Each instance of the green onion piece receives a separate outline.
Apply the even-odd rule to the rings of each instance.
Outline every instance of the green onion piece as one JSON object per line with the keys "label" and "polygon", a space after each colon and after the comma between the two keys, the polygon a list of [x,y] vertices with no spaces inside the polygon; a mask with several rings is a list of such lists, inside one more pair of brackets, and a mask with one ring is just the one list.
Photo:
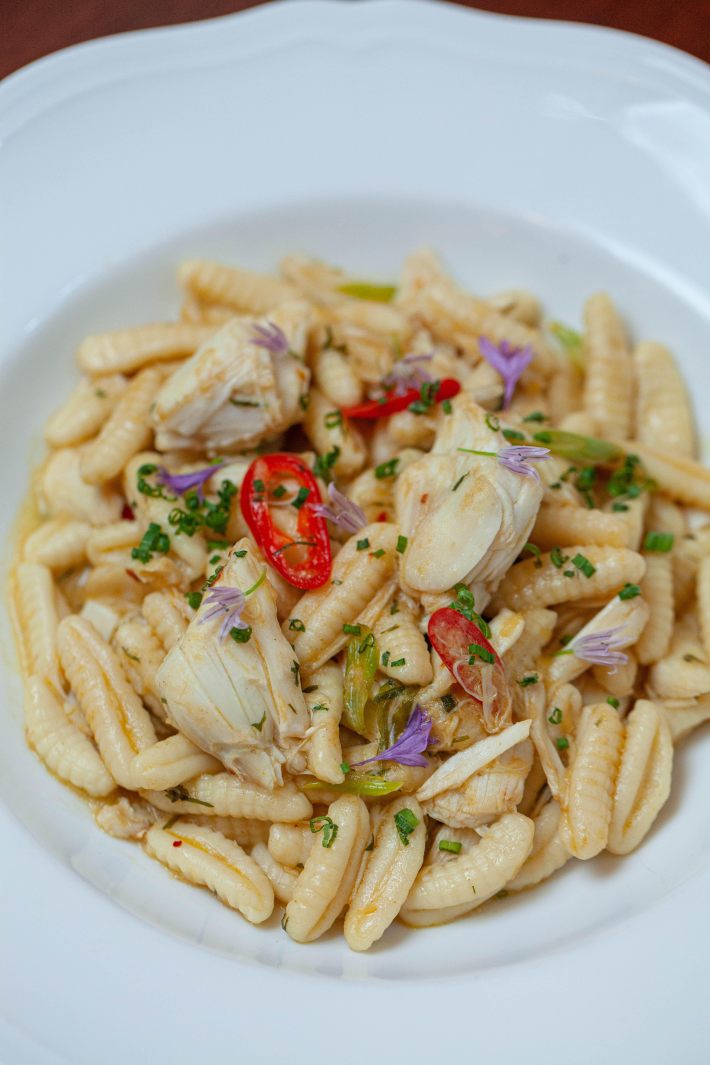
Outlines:
{"label": "green onion piece", "polygon": [[395,476],[399,460],[398,458],[393,458],[379,465],[374,468],[374,474],[377,479],[383,479]]}
{"label": "green onion piece", "polygon": [[508,428],[503,428],[502,434],[506,440],[512,443],[526,440],[525,434],[519,431]]}
{"label": "green onion piece", "polygon": [[543,412],[536,411],[528,415],[523,418],[523,422],[526,423],[534,422],[541,423],[547,420],[547,416]]}
{"label": "green onion piece", "polygon": [[627,504],[619,502],[614,502],[611,508],[613,512],[626,512],[629,510],[629,506]]}
{"label": "green onion piece", "polygon": [[396,286],[390,285],[379,285],[368,282],[351,282],[338,286],[337,291],[347,296],[359,299],[385,303],[391,302],[396,294],[397,290]]}
{"label": "green onion piece", "polygon": [[253,482],[253,486],[256,492],[265,492],[265,485],[263,480],[259,479],[255,479]]}
{"label": "green onion piece", "polygon": [[340,765],[341,769],[344,774],[348,774],[350,771],[350,765],[346,761],[342,761]]}
{"label": "green onion piece", "polygon": [[409,845],[409,837],[419,824],[420,822],[414,813],[408,808],[403,808],[394,815],[394,820],[397,831],[401,841],[405,847]]}
{"label": "green onion piece", "polygon": [[190,592],[186,594],[186,600],[191,608],[195,610],[199,609],[203,598],[202,593],[198,592]]}
{"label": "green onion piece", "polygon": [[441,403],[441,407],[444,413],[448,415],[452,414],[452,404],[450,400],[446,399]]}
{"label": "green onion piece", "polygon": [[[349,626],[357,630],[347,644],[343,694],[344,705],[343,714],[343,722],[355,731],[361,733],[365,726],[365,707],[370,696],[379,660],[379,652],[374,634],[363,626]],[[349,627],[343,626],[344,632]]]}
{"label": "green onion piece", "polygon": [[584,369],[583,343],[583,339],[580,333],[561,323],[556,321],[549,324],[549,330],[564,350],[574,365],[580,369]]}
{"label": "green onion piece", "polygon": [[533,555],[535,559],[534,566],[538,568],[542,567],[542,559],[541,557],[542,553],[539,547],[533,543],[527,542],[522,549],[523,552],[527,551]]}
{"label": "green onion piece", "polygon": [[299,487],[296,497],[292,501],[291,505],[298,510],[300,510],[310,495],[310,489],[303,486]]}
{"label": "green onion piece", "polygon": [[455,854],[459,854],[462,849],[462,843],[458,841],[454,841],[445,839],[439,841],[438,847],[439,851],[448,852]]}
{"label": "green onion piece", "polygon": [[490,430],[496,432],[500,429],[500,423],[498,418],[493,414],[488,413],[485,417],[485,423]]}
{"label": "green onion piece", "polygon": [[572,564],[585,575],[588,579],[592,577],[596,571],[596,569],[590,561],[585,556],[578,552],[572,559]]}
{"label": "green onion piece", "polygon": [[252,726],[256,731],[261,732],[266,719],[266,712],[265,710],[259,722],[252,722]]}
{"label": "green onion piece", "polygon": [[333,479],[331,471],[338,459],[341,453],[340,447],[334,446],[331,450],[324,455],[318,455],[314,463],[313,470],[314,476],[322,478],[326,483]]}
{"label": "green onion piece", "polygon": [[311,818],[309,822],[310,831],[315,834],[322,831],[323,835],[322,840],[322,846],[325,848],[331,848],[337,837],[338,826],[327,814],[322,816]]}
{"label": "green onion piece", "polygon": [[385,550],[381,548],[371,553],[372,557],[379,558],[383,557],[385,554]]}
{"label": "green onion piece", "polygon": [[283,485],[278,485],[272,492],[273,497],[277,499],[281,499],[285,495],[287,491],[286,487]]}
{"label": "green onion piece", "polygon": [[476,643],[471,643],[468,648],[470,657],[469,664],[475,664],[475,658],[478,657],[482,661],[491,664],[495,662],[495,655],[482,646]]}
{"label": "green onion piece", "polygon": [[348,624],[343,624],[343,632],[349,635],[358,636],[362,633],[362,629],[360,625]]}
{"label": "green onion piece", "polygon": [[612,696],[607,696],[606,702],[614,708],[618,710],[620,703],[618,699]]}
{"label": "green onion piece", "polygon": [[673,547],[675,538],[673,533],[659,532],[648,532],[645,537],[643,545],[644,549],[648,551],[665,553],[670,551]]}
{"label": "green onion piece", "polygon": [[356,547],[358,551],[367,549],[370,545],[369,539],[365,538],[357,541]]}
{"label": "green onion piece", "polygon": [[548,447],[556,454],[573,461],[589,462],[605,464],[618,460],[622,455],[621,449],[616,445],[610,442],[557,429],[539,431],[532,436],[535,441]]}
{"label": "green onion piece", "polygon": [[406,664],[406,658],[403,657],[398,659],[391,662],[390,664],[391,668],[401,667]]}
{"label": "green onion piece", "polygon": [[241,629],[234,627],[230,630],[230,637],[237,643],[246,643],[250,640],[252,633],[252,628],[248,625],[245,629]]}
{"label": "green onion piece", "polygon": [[402,785],[401,781],[388,780],[381,776],[351,770],[345,781],[336,784],[317,781],[310,781],[300,785],[303,790],[317,792],[326,790],[346,794],[352,794],[364,797],[383,797],[391,794],[401,789]]}
{"label": "green onion piece", "polygon": [[299,405],[303,411],[307,411],[310,401],[310,396],[308,393],[304,393],[299,396]]}
{"label": "green onion piece", "polygon": [[640,595],[640,587],[634,584],[626,583],[619,593],[619,600],[630,600]]}
{"label": "green onion piece", "polygon": [[453,493],[457,490],[465,479],[469,476],[469,472],[463,474],[454,484],[452,488]]}
{"label": "green onion piece", "polygon": [[299,618],[294,618],[289,621],[289,630],[292,631],[305,632],[305,624]]}
{"label": "green onion piece", "polygon": [[555,707],[550,715],[549,714],[548,720],[550,723],[555,725],[560,724],[562,720],[563,714],[561,708]]}
{"label": "green onion piece", "polygon": [[569,556],[563,554],[559,546],[555,546],[551,549],[550,556],[550,560],[555,567],[559,569],[568,561]]}
{"label": "green onion piece", "polygon": [[405,551],[408,543],[408,537],[399,534],[397,541],[396,547],[396,551],[402,555]]}
{"label": "green onion piece", "polygon": [[561,751],[569,748],[569,740],[565,737],[558,737],[555,742],[557,749]]}
{"label": "green onion piece", "polygon": [[343,422],[343,416],[341,411],[337,410],[333,410],[326,413],[324,417],[324,424],[327,429],[331,430],[340,427]]}
{"label": "green onion piece", "polygon": [[535,673],[524,676],[517,683],[522,687],[527,687],[535,684],[539,682],[539,674]]}

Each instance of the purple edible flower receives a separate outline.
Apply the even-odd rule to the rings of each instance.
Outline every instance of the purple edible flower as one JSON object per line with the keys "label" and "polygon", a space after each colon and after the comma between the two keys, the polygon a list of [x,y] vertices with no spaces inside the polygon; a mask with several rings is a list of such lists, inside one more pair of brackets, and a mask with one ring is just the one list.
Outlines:
{"label": "purple edible flower", "polygon": [[582,635],[574,638],[562,653],[571,654],[592,664],[613,667],[610,672],[615,673],[619,665],[625,665],[628,661],[628,656],[617,648],[628,646],[628,641],[622,634],[625,628],[624,624],[615,627],[586,635]]}
{"label": "purple edible flower", "polygon": [[527,463],[541,461],[550,457],[550,449],[525,445],[516,445],[506,447],[497,452],[485,450],[462,448],[457,448],[459,452],[497,458],[501,465],[511,472],[531,477],[539,481],[540,479],[538,472]]}
{"label": "purple edible flower", "polygon": [[497,453],[498,461],[509,471],[526,476],[530,476],[539,481],[540,477],[536,469],[527,463],[540,461],[549,458],[550,450],[546,448],[522,445],[505,447]]}
{"label": "purple edible flower", "polygon": [[507,408],[511,401],[517,382],[522,374],[534,357],[534,352],[531,346],[527,345],[523,348],[513,347],[508,341],[502,340],[498,346],[485,337],[479,337],[479,348],[486,361],[503,377],[504,387],[504,394],[503,409]]}
{"label": "purple edible flower", "polygon": [[429,764],[423,754],[428,745],[432,724],[429,715],[417,704],[414,708],[404,729],[398,740],[389,748],[366,760],[351,764],[353,768],[377,761],[393,761],[406,766],[420,766],[425,767]]}
{"label": "purple edible flower", "polygon": [[355,503],[337,489],[335,484],[331,482],[328,487],[328,494],[333,506],[321,503],[311,504],[311,510],[316,514],[334,523],[350,533],[355,533],[367,525],[367,520],[364,512],[360,506]]}
{"label": "purple edible flower", "polygon": [[241,614],[245,606],[246,600],[245,593],[236,587],[212,587],[207,595],[204,604],[209,608],[200,619],[201,624],[211,620],[223,614],[224,616],[218,638],[223,639],[230,633],[232,628],[245,629],[249,627],[241,618]]}
{"label": "purple edible flower", "polygon": [[254,323],[253,327],[254,335],[252,338],[252,343],[267,350],[276,355],[286,355],[289,351],[289,343],[286,336],[279,326],[270,321],[265,325]]}
{"label": "purple edible flower", "polygon": [[382,380],[382,385],[388,391],[393,390],[395,396],[400,396],[412,388],[418,388],[424,383],[430,382],[433,378],[417,364],[430,361],[434,356],[430,354],[409,354],[398,360],[387,375]]}
{"label": "purple edible flower", "polygon": [[171,474],[164,467],[160,467],[157,472],[156,479],[160,484],[165,486],[178,495],[183,495],[189,491],[197,489],[198,498],[203,499],[203,489],[205,484],[224,463],[220,463],[185,474]]}

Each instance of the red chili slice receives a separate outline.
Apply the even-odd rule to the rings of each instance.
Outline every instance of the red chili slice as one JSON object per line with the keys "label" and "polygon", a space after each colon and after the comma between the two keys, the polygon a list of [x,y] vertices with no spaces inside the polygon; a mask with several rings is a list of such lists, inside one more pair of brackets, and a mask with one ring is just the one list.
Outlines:
{"label": "red chili slice", "polygon": [[[341,410],[344,416],[351,419],[372,420],[388,416],[408,408],[411,404],[421,399],[421,389],[412,388],[400,395],[395,395],[393,390],[386,393],[382,398],[369,401]],[[460,383],[456,379],[442,379],[432,401],[438,403],[452,398],[457,395],[461,387]]]}
{"label": "red chili slice", "polygon": [[[489,680],[492,686],[490,692],[491,696],[485,723],[489,731],[494,731],[510,718],[512,699],[503,664],[494,648],[477,625],[454,608],[443,608],[434,612],[429,619],[428,628],[429,639],[445,665],[465,691],[485,707],[484,674],[482,667],[493,665]],[[483,657],[471,651],[472,644],[483,650]],[[493,662],[485,661],[488,655],[493,655]],[[468,662],[473,657],[473,663]]]}
{"label": "red chili slice", "polygon": [[[318,485],[310,469],[295,454],[277,453],[259,457],[250,466],[243,481],[240,494],[241,511],[252,534],[272,566],[294,587],[305,589],[320,587],[329,579],[331,571],[331,550],[326,520],[314,513],[310,504],[322,502]],[[292,537],[273,523],[268,501],[274,498],[273,491],[283,485],[284,480],[295,481],[299,488],[308,491],[306,499],[297,511],[296,536]]]}

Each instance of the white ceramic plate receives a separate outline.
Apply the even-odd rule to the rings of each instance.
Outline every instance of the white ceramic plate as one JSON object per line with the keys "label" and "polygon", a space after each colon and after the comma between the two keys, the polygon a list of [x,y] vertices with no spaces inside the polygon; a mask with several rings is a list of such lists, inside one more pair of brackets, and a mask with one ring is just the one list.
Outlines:
{"label": "white ceramic plate", "polygon": [[[407,250],[423,242],[437,247],[464,281],[483,293],[520,284],[539,292],[555,315],[575,323],[586,294],[603,286],[614,293],[635,332],[674,346],[693,387],[703,428],[709,429],[710,243],[710,70],[691,58],[642,39],[579,26],[501,19],[449,6],[394,2],[275,4],[228,19],[98,41],[38,62],[0,86],[0,268],[2,535],[6,539],[40,446],[40,425],[71,384],[73,347],[84,333],[172,314],[178,305],[172,270],[181,256],[204,255],[270,268],[284,251],[298,249],[341,262],[360,274],[391,276]],[[51,778],[22,744],[19,685],[8,649],[0,737],[0,978],[0,1050],[7,1065],[70,1062],[74,1065],[207,1065],[212,1061],[319,1063],[459,1061],[551,1063],[706,1062],[710,827],[710,735],[696,735],[678,754],[672,799],[647,843],[629,859],[576,863],[539,891],[490,906],[467,921],[419,933],[395,929],[366,957],[350,953],[337,935],[301,948],[277,927],[253,929],[206,894],[174,881],[134,846],[111,840],[96,829],[83,803]]]}

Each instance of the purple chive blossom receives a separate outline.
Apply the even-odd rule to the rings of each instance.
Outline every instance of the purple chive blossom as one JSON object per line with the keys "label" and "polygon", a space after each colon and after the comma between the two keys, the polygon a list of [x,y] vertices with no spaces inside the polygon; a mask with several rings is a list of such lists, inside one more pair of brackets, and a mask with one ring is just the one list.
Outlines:
{"label": "purple chive blossom", "polygon": [[388,375],[382,379],[382,385],[388,391],[393,391],[395,396],[400,396],[412,388],[418,388],[424,383],[430,382],[432,378],[419,364],[429,362],[433,357],[432,353],[419,355],[410,354],[397,361]]}
{"label": "purple chive blossom", "polygon": [[516,445],[503,448],[497,452],[476,449],[458,448],[460,452],[497,458],[501,465],[511,472],[531,477],[539,481],[540,477],[536,469],[528,464],[547,459],[550,455],[550,449],[524,445]]}
{"label": "purple chive blossom", "polygon": [[183,495],[189,491],[197,489],[198,497],[202,498],[204,485],[224,463],[220,463],[185,474],[171,474],[165,468],[161,467],[157,470],[156,480],[177,495]]}
{"label": "purple chive blossom", "polygon": [[311,509],[315,514],[328,520],[339,526],[349,533],[357,532],[368,524],[365,514],[361,507],[355,503],[337,489],[335,484],[331,482],[328,487],[328,494],[333,506],[321,503],[311,504]]}
{"label": "purple chive blossom", "polygon": [[200,620],[201,624],[223,615],[223,619],[219,634],[219,640],[223,639],[231,632],[232,628],[245,629],[249,627],[240,617],[246,603],[246,597],[244,592],[237,588],[227,587],[212,587],[205,599],[205,606],[209,607]]}
{"label": "purple chive blossom", "polygon": [[517,382],[522,374],[534,357],[534,352],[531,346],[527,345],[522,348],[513,347],[508,341],[502,340],[498,346],[485,337],[479,337],[479,348],[486,361],[503,377],[504,387],[504,394],[503,409],[507,408],[511,401]]}
{"label": "purple chive blossom", "polygon": [[353,768],[377,761],[394,761],[401,765],[426,767],[428,763],[423,754],[428,745],[432,724],[429,715],[417,704],[412,711],[406,726],[399,738],[392,746],[372,757],[360,762],[351,764]]}
{"label": "purple chive blossom", "polygon": [[619,665],[625,665],[628,661],[628,655],[617,649],[628,645],[628,640],[622,635],[625,629],[624,624],[615,627],[586,635],[576,636],[560,654],[573,654],[577,657],[592,664],[610,667],[610,672],[615,673]]}
{"label": "purple chive blossom", "polygon": [[252,343],[267,350],[276,355],[286,355],[289,351],[289,343],[286,336],[279,326],[269,320],[265,326],[254,322],[253,331]]}

